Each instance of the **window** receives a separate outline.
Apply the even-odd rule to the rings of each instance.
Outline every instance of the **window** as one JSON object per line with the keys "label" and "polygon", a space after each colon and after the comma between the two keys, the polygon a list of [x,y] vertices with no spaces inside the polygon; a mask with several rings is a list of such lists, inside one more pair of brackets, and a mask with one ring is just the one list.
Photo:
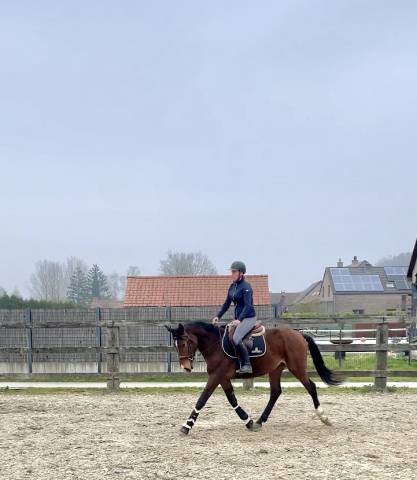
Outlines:
{"label": "window", "polygon": [[364,309],[353,309],[353,314],[360,315],[364,315],[365,311]]}
{"label": "window", "polygon": [[386,285],[387,288],[395,288],[395,286],[394,282],[387,282]]}
{"label": "window", "polygon": [[332,296],[331,295],[331,288],[329,284],[328,286],[328,297]]}

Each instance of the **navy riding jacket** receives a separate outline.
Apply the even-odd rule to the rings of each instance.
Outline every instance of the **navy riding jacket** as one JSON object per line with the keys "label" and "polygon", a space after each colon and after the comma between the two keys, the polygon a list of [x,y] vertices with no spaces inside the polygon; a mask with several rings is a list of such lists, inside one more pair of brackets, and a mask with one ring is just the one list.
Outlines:
{"label": "navy riding jacket", "polygon": [[232,302],[235,304],[235,318],[241,321],[246,318],[250,318],[256,316],[256,313],[253,304],[253,291],[251,285],[243,278],[236,282],[233,282],[229,288],[226,299],[223,305],[217,315],[219,319],[226,313]]}

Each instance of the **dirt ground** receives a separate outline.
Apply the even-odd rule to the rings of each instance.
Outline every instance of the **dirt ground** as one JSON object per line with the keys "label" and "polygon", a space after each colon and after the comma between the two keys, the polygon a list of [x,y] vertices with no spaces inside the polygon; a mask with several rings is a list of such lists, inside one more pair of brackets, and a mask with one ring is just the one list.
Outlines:
{"label": "dirt ground", "polygon": [[[196,395],[187,393],[139,394],[76,393],[46,394],[0,394],[0,480],[40,479],[45,480],[150,479],[173,479],[184,478],[217,480],[252,479],[406,479],[415,478],[417,467],[417,394],[321,394],[322,405],[335,425],[329,428],[312,416],[312,405],[307,394],[288,394],[284,392],[270,418],[260,432],[248,432],[221,394],[214,395],[202,413],[189,437],[180,437],[178,428],[188,416],[196,400]],[[240,404],[254,417],[260,413],[267,400],[267,393],[239,395]]]}

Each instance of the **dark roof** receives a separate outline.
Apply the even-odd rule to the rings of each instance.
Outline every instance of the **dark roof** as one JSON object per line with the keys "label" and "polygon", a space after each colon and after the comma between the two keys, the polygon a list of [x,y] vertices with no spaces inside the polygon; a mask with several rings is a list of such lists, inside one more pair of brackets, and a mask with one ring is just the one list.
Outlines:
{"label": "dark roof", "polygon": [[313,292],[320,293],[322,282],[321,280],[320,280],[313,283],[307,287],[304,291],[299,294],[294,303],[303,303],[310,295],[313,300],[312,294],[315,293]]}
{"label": "dark roof", "polygon": [[417,238],[415,244],[412,254],[410,262],[408,269],[407,276],[410,279],[412,279],[412,273],[417,261]]}
{"label": "dark roof", "polygon": [[310,285],[304,290],[300,292],[291,292],[271,293],[270,295],[272,304],[280,304],[282,296],[284,298],[284,304],[287,306],[291,306],[304,301],[304,300],[316,290],[320,291],[322,281],[316,281]]}
{"label": "dark roof", "polygon": [[[385,293],[389,294],[394,293],[409,293],[411,289],[411,284],[407,281],[405,273],[405,267],[401,266],[395,267],[378,267],[370,265],[364,265],[366,266],[343,267],[343,269],[339,269],[336,267],[327,267],[325,273],[329,272],[330,281],[332,286],[333,292],[337,294],[355,294],[368,293],[378,294]],[[370,289],[368,290],[362,289],[344,290],[336,290],[333,275],[337,275],[337,270],[341,270],[353,277],[358,276],[369,275],[378,276],[379,280],[381,283],[381,289],[377,290]],[[401,269],[404,273],[401,275],[392,275],[391,272],[396,269]]]}
{"label": "dark roof", "polygon": [[275,293],[271,292],[270,295],[271,303],[274,304],[281,304],[281,300],[284,296],[284,301],[287,306],[294,304],[294,303],[296,299],[300,294],[300,292],[287,292]]}

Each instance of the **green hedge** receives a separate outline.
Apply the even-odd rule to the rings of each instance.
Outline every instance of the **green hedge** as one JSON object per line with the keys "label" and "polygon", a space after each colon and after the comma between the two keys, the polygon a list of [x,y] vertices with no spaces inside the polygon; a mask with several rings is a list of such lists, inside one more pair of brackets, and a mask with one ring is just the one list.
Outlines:
{"label": "green hedge", "polygon": [[28,299],[26,300],[14,295],[5,295],[0,297],[0,309],[19,309],[30,308],[37,309],[35,308],[44,309],[60,309],[81,308],[73,303],[67,301],[63,302]]}

